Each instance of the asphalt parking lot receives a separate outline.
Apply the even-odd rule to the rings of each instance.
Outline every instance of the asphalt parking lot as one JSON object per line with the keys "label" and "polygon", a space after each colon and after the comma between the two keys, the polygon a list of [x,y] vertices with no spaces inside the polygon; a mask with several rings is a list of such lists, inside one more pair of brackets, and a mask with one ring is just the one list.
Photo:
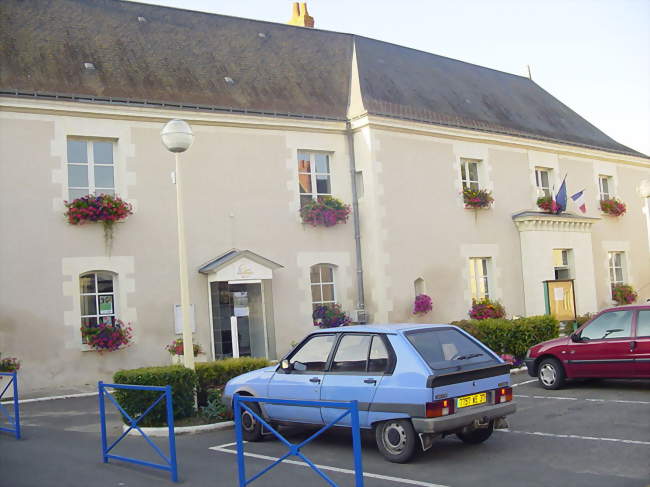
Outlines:
{"label": "asphalt parking lot", "polygon": [[[513,376],[518,412],[510,418],[510,430],[496,432],[485,444],[469,446],[452,437],[435,441],[433,448],[406,465],[386,463],[377,451],[372,436],[363,436],[363,463],[366,487],[395,487],[409,485],[428,487],[525,486],[636,486],[650,486],[650,381],[589,381],[574,383],[559,391],[545,391],[526,374]],[[134,487],[172,484],[167,473],[119,462],[103,464],[101,460],[97,403],[96,396],[22,404],[21,409],[24,439],[16,440],[8,434],[0,434],[0,487],[40,486],[107,486]],[[177,437],[180,484],[190,486],[238,486],[233,430],[215,432]],[[354,486],[351,440],[345,429],[327,433],[302,450],[313,462],[326,468],[325,472],[340,486]],[[316,486],[327,484],[303,464],[281,464],[252,484],[269,487]],[[266,467],[287,450],[278,440],[270,440],[246,445],[248,477]],[[117,453],[156,461],[153,452],[141,437],[130,437],[118,446]],[[115,439],[120,429],[119,414],[110,408],[108,423],[109,436]],[[300,430],[283,430],[291,441],[298,442],[309,434]],[[165,439],[155,439],[156,443],[164,447]]]}

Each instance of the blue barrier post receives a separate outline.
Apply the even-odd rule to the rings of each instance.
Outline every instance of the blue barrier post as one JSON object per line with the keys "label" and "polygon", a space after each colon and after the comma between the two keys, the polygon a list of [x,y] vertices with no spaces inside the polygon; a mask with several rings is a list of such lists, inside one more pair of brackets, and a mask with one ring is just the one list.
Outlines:
{"label": "blue barrier post", "polygon": [[[301,448],[319,436],[325,431],[338,423],[345,417],[350,415],[352,429],[355,472],[355,487],[363,487],[363,470],[362,466],[360,428],[357,401],[344,402],[330,401],[304,401],[281,399],[272,399],[235,395],[233,407],[235,418],[235,423],[239,477],[239,487],[245,487],[262,476],[289,457],[294,456],[300,457],[311,469],[333,487],[339,487],[324,472],[301,452]],[[292,444],[259,415],[244,403],[266,403],[296,406],[319,407],[325,407],[345,410],[343,413],[305,440],[298,444]],[[246,480],[241,414],[244,409],[267,430],[275,436],[288,448],[288,452],[276,460],[270,465],[250,478]]]}
{"label": "blue barrier post", "polygon": [[[114,459],[168,471],[173,482],[178,482],[178,474],[173,416],[172,391],[171,386],[147,386],[120,384],[105,384],[100,380],[98,384],[99,396],[99,403],[102,444],[102,456],[104,463],[108,463],[109,459]],[[164,397],[166,404],[166,416],[168,424],[169,456],[168,458],[137,424],[161,402]],[[107,393],[106,388],[145,391],[157,391],[162,393],[146,410],[135,419],[130,416],[111,395]],[[133,429],[137,430],[146,441],[163,460],[165,464],[160,464],[109,453]],[[106,396],[110,400],[129,423],[129,427],[109,446],[107,446],[105,403]]]}
{"label": "blue barrier post", "polygon": [[19,405],[18,384],[17,377],[17,372],[0,372],[0,376],[6,376],[11,378],[0,394],[0,402],[5,392],[9,389],[9,386],[13,384],[13,418],[7,409],[0,403],[0,415],[5,415],[10,425],[13,425],[13,428],[0,427],[0,431],[3,431],[13,433],[17,440],[21,438],[20,416]]}

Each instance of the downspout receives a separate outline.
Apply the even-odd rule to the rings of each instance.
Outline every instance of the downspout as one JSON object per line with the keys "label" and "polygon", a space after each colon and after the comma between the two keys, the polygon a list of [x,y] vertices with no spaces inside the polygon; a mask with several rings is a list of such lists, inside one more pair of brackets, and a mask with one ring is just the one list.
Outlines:
{"label": "downspout", "polygon": [[351,183],[352,195],[352,213],[354,229],[356,263],[357,285],[357,305],[356,314],[358,323],[363,324],[367,323],[368,319],[365,309],[364,282],[362,256],[361,243],[360,220],[358,200],[358,194],[356,172],[354,137],[350,121],[347,121],[346,127],[348,146],[350,156],[349,161]]}

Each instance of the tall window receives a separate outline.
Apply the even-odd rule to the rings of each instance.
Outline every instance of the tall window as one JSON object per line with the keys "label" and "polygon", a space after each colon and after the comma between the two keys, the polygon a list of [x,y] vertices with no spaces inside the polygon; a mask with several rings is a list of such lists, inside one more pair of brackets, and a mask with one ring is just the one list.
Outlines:
{"label": "tall window", "polygon": [[88,327],[96,326],[100,323],[111,324],[115,322],[116,316],[115,287],[115,275],[109,272],[93,272],[80,275],[81,326]]}
{"label": "tall window", "polygon": [[610,283],[612,288],[618,284],[623,284],[625,280],[624,277],[624,252],[614,251],[608,253],[609,267]]}
{"label": "tall window", "polygon": [[538,192],[538,196],[545,196],[549,197],[552,196],[551,186],[550,181],[551,180],[550,176],[551,170],[546,168],[541,168],[537,167],[539,168],[535,168],[535,173],[536,185]]}
{"label": "tall window", "polygon": [[310,278],[311,282],[312,300],[314,310],[317,306],[331,304],[335,304],[336,300],[335,293],[334,274],[334,270],[333,266],[326,264],[318,264],[311,267]]}
{"label": "tall window", "polygon": [[472,297],[472,299],[477,300],[486,299],[490,298],[489,287],[489,276],[490,258],[469,258],[469,268],[470,286]]}
{"label": "tall window", "polygon": [[461,177],[463,189],[469,189],[476,190],[480,189],[479,182],[479,168],[480,160],[468,159],[463,158],[461,161]]}
{"label": "tall window", "polygon": [[89,194],[115,194],[114,171],[114,143],[110,141],[90,139],[78,139],[68,138],[67,145],[68,187],[70,200]]}
{"label": "tall window", "polygon": [[604,200],[612,198],[612,191],[611,193],[612,185],[612,177],[608,176],[600,175],[599,178],[599,194],[600,200]]}
{"label": "tall window", "polygon": [[320,196],[331,195],[330,166],[330,155],[325,153],[298,151],[298,172],[301,207]]}

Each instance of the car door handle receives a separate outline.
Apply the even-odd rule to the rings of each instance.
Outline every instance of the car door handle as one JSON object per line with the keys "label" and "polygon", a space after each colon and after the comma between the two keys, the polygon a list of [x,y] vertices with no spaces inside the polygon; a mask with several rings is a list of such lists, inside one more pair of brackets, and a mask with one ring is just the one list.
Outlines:
{"label": "car door handle", "polygon": [[634,350],[636,346],[636,341],[631,341],[630,343],[629,341],[630,351],[630,352],[634,351]]}
{"label": "car door handle", "polygon": [[321,382],[320,378],[316,377],[313,377],[309,379],[310,382],[315,383],[319,383]]}
{"label": "car door handle", "polygon": [[369,378],[364,380],[364,383],[369,384],[376,384],[377,381],[375,379]]}

